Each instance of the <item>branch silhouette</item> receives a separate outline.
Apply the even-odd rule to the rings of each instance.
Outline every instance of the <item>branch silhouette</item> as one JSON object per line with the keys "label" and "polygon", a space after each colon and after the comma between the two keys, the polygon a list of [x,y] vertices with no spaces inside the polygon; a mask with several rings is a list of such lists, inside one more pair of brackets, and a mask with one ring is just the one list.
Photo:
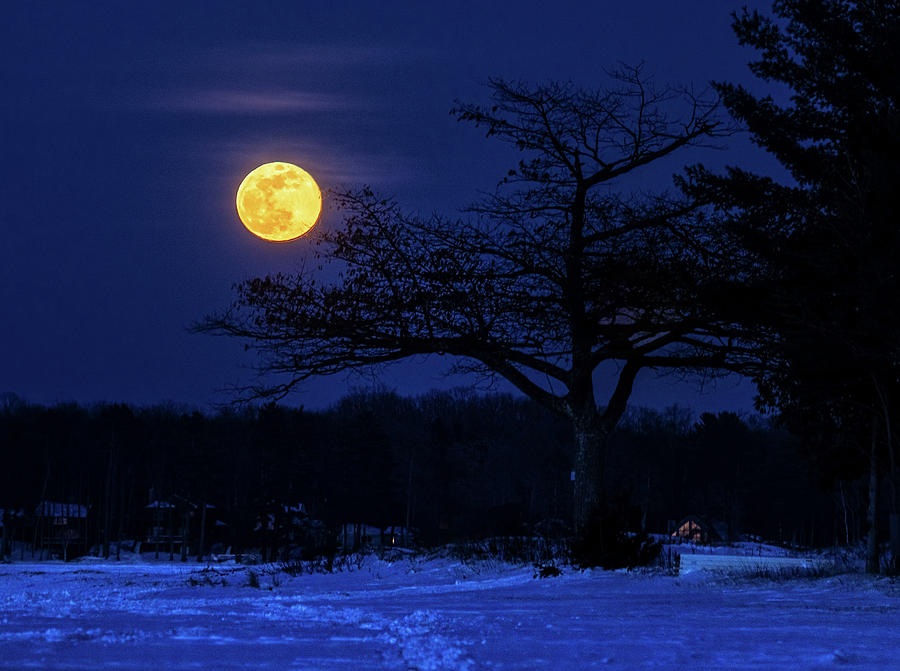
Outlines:
{"label": "branch silhouette", "polygon": [[[345,219],[342,228],[317,234],[318,261],[330,270],[273,276],[244,281],[230,310],[207,318],[196,330],[242,338],[260,353],[264,384],[249,390],[256,396],[282,396],[310,377],[391,362],[422,354],[453,354],[462,369],[488,376],[501,375],[525,394],[571,420],[579,449],[576,467],[576,526],[583,528],[602,507],[600,478],[607,437],[623,414],[638,372],[645,368],[708,370],[743,367],[752,358],[738,346],[739,331],[704,307],[709,297],[723,292],[723,252],[715,248],[714,222],[704,215],[706,202],[678,193],[646,194],[626,187],[642,177],[642,168],[690,146],[707,146],[734,130],[719,120],[717,99],[670,87],[657,90],[639,66],[610,73],[611,87],[594,92],[566,84],[535,86],[496,79],[489,81],[489,105],[458,104],[452,113],[521,150],[523,158],[491,194],[487,194],[458,219],[410,216],[397,203],[365,189],[344,192],[336,198]],[[595,397],[593,374],[605,361],[619,364],[619,378],[612,396],[601,406]],[[273,384],[271,374],[280,374],[285,381]]]}

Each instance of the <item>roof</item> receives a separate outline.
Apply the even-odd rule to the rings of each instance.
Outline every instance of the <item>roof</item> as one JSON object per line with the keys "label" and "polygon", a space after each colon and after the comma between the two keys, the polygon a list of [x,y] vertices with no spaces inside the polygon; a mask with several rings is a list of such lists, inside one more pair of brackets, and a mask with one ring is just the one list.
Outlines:
{"label": "roof", "polygon": [[175,505],[169,502],[165,501],[154,500],[149,504],[145,506],[145,509],[171,509],[175,508]]}
{"label": "roof", "polygon": [[[144,507],[146,509],[175,509],[177,505],[169,501],[154,500]],[[200,507],[200,505],[196,504],[181,497],[176,496],[181,502],[195,509]],[[203,504],[208,509],[215,509],[215,505],[208,504]]]}
{"label": "roof", "polygon": [[65,517],[86,518],[90,507],[79,504],[54,502],[50,501],[44,501],[39,504],[35,510],[35,515],[39,517]]}
{"label": "roof", "polygon": [[686,538],[698,534],[702,535],[711,540],[720,540],[720,535],[714,524],[711,523],[699,516],[695,515],[689,515],[680,520],[671,534],[672,537],[682,537]]}

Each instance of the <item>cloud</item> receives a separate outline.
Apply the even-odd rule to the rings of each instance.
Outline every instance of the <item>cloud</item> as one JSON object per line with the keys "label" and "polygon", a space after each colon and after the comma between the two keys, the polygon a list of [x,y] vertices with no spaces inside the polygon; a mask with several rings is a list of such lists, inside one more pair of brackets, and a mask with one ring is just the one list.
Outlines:
{"label": "cloud", "polygon": [[184,126],[204,131],[186,143],[183,134],[178,137],[177,151],[182,155],[211,158],[229,175],[240,176],[260,163],[275,160],[291,160],[311,171],[323,186],[362,184],[401,186],[418,178],[420,162],[404,141],[409,128],[397,121],[404,113],[388,85],[414,56],[393,47],[365,46],[282,45],[257,43],[234,48],[204,49],[190,46],[176,58],[170,54],[164,74],[151,80],[152,89],[138,92],[125,104],[140,113],[172,115],[169,121],[203,121],[203,126]]}
{"label": "cloud", "polygon": [[339,188],[363,185],[394,187],[414,181],[419,173],[417,158],[395,151],[383,153],[327,135],[301,138],[285,133],[272,136],[261,136],[253,134],[241,134],[227,138],[221,137],[212,142],[199,138],[179,144],[180,154],[216,167],[223,177],[239,181],[246,172],[262,163],[277,160],[285,160],[297,163],[312,174],[323,188]]}
{"label": "cloud", "polygon": [[313,67],[331,69],[340,69],[379,66],[420,58],[422,54],[413,53],[409,48],[401,49],[394,47],[371,45],[367,46],[353,45],[280,45],[268,43],[245,44],[238,48],[218,49],[207,50],[198,60],[206,66],[216,68],[225,66],[230,69],[264,69],[268,71],[286,69],[293,70],[299,67]]}
{"label": "cloud", "polygon": [[149,95],[145,92],[132,102],[139,108],[162,111],[207,114],[258,114],[323,113],[349,111],[375,111],[386,105],[379,87],[373,83],[373,72],[378,72],[381,77],[415,58],[412,52],[384,46],[287,45],[256,43],[228,49],[218,48],[188,51],[179,56],[177,64],[171,59],[159,81],[163,84]]}
{"label": "cloud", "polygon": [[360,109],[361,104],[342,96],[305,91],[283,90],[200,89],[170,92],[162,96],[155,96],[149,103],[149,107],[161,110],[216,114],[278,114],[302,112],[336,112]]}

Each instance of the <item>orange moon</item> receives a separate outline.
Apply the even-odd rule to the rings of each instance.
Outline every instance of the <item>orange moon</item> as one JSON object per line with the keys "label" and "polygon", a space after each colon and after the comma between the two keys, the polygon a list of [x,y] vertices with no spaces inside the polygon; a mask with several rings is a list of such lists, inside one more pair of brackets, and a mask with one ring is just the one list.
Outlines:
{"label": "orange moon", "polygon": [[321,191],[312,176],[300,167],[286,162],[273,162],[261,165],[249,173],[242,181],[237,191],[236,202],[239,218],[247,229],[255,235],[268,241],[285,242],[298,238],[310,230],[315,224],[321,211],[322,201]]}

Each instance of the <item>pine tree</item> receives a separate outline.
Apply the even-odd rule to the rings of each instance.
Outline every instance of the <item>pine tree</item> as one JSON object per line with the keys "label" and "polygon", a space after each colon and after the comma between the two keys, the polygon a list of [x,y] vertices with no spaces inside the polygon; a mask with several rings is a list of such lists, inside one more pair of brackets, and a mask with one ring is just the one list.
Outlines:
{"label": "pine tree", "polygon": [[689,171],[688,191],[714,199],[730,222],[738,257],[744,260],[742,321],[754,333],[767,367],[758,379],[761,405],[777,410],[788,426],[833,447],[838,435],[844,449],[855,444],[858,461],[867,461],[871,473],[868,570],[877,571],[877,489],[880,457],[888,455],[893,472],[893,435],[890,417],[899,397],[900,311],[896,303],[900,285],[896,264],[900,254],[900,7],[897,2],[873,0],[780,0],[773,3],[773,18],[745,9],[732,23],[740,43],[760,51],[760,59],[749,64],[753,74],[773,86],[772,94],[759,98],[740,84],[715,83],[727,109],[748,128],[753,141],[774,155],[793,179],[786,184],[733,167],[720,176],[699,167]]}

